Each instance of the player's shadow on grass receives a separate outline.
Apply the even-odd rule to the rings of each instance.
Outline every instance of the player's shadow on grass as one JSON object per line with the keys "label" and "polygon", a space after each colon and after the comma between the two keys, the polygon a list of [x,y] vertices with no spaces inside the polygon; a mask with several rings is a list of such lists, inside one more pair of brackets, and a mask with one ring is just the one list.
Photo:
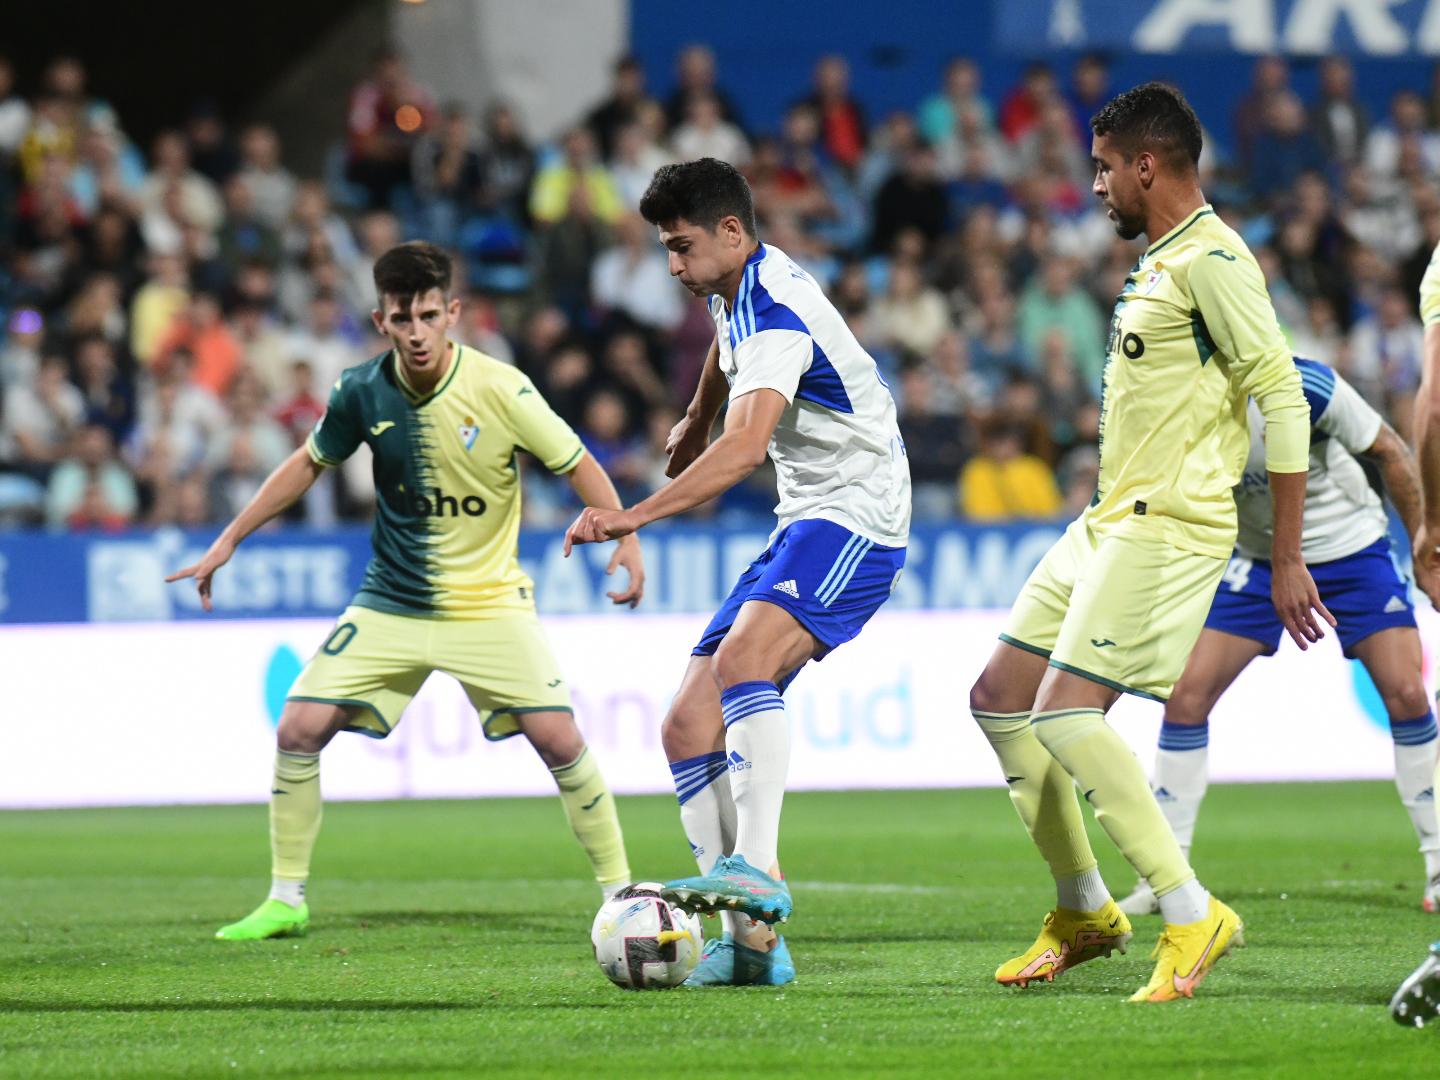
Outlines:
{"label": "player's shadow on grass", "polygon": [[389,1013],[475,1010],[491,1006],[491,1002],[416,1001],[390,1000],[369,1001],[269,999],[258,1001],[209,1001],[67,1002],[0,999],[0,1015],[7,1013],[162,1013],[268,1011]]}

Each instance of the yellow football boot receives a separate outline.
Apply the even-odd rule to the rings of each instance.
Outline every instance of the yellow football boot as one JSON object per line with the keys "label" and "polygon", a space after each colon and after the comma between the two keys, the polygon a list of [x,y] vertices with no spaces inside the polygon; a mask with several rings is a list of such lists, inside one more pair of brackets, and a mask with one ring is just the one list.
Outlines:
{"label": "yellow football boot", "polygon": [[1207,918],[1188,924],[1166,924],[1152,955],[1158,959],[1149,983],[1129,998],[1131,1002],[1162,1002],[1192,997],[1194,989],[1207,975],[1219,959],[1233,949],[1244,946],[1243,924],[1238,915],[1224,903],[1211,896]]}
{"label": "yellow football boot", "polygon": [[1058,907],[1046,915],[1042,929],[1034,944],[1025,952],[1001,965],[996,971],[995,980],[1004,985],[1017,985],[1023,989],[1033,980],[1053,981],[1056,976],[1086,961],[1100,957],[1109,957],[1113,951],[1125,952],[1132,933],[1130,921],[1112,899],[1096,912],[1083,912]]}

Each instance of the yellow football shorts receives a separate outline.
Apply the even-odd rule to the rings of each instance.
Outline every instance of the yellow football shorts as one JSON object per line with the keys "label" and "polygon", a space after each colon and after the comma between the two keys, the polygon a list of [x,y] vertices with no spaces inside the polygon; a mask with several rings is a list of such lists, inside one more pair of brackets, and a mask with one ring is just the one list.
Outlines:
{"label": "yellow football shorts", "polygon": [[1228,560],[1183,550],[1137,527],[1097,537],[1083,514],[1070,526],[1033,571],[1017,599],[1000,640],[1048,658],[1050,665],[1121,691],[1164,702],[1168,698],[1201,631]]}
{"label": "yellow football shorts", "polygon": [[537,616],[531,611],[484,619],[450,619],[404,616],[351,605],[347,608],[322,646],[307,663],[289,692],[288,699],[363,707],[351,729],[380,739],[389,733],[428,676],[437,670],[457,678],[480,717],[485,737],[496,741],[520,732],[519,716],[532,711],[573,711],[569,691],[552,654]]}

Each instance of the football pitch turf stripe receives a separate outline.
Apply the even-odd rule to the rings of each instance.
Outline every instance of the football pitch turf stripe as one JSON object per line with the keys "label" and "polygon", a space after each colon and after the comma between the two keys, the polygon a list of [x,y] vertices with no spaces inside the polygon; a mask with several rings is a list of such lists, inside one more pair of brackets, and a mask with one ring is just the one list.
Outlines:
{"label": "football pitch turf stripe", "polygon": [[[787,796],[782,855],[798,909],[786,931],[800,979],[782,990],[623,992],[610,987],[589,957],[588,928],[599,897],[553,799],[328,805],[311,888],[312,932],[301,940],[219,944],[210,935],[264,897],[268,865],[264,806],[0,813],[0,1077],[119,1076],[427,1077],[665,1072],[705,1067],[706,1076],[1067,1073],[1079,1054],[1094,1075],[1240,1076],[1431,1075],[1440,1047],[1435,1031],[1404,1030],[1389,1019],[1384,1003],[1440,931],[1440,919],[1419,912],[1421,864],[1391,784],[1215,787],[1200,822],[1195,857],[1202,879],[1243,914],[1252,946],[1223,962],[1190,1003],[1130,1007],[1122,998],[1145,981],[1159,918],[1139,918],[1130,955],[1084,965],[1050,986],[1011,991],[992,984],[994,966],[1031,941],[1054,894],[1002,791],[820,793]],[[653,880],[693,871],[672,798],[618,799],[636,874]],[[1126,892],[1134,879],[1100,832],[1092,838],[1112,891]]]}

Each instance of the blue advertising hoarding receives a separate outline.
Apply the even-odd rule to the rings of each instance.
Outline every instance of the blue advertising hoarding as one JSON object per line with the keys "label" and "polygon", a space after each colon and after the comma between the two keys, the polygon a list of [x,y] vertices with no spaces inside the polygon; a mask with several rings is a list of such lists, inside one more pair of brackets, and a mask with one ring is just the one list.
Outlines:
{"label": "blue advertising hoarding", "polygon": [[[164,575],[198,560],[215,534],[172,529],[117,535],[0,533],[0,623],[155,621],[202,618],[254,618],[331,617],[341,610],[357,587],[371,553],[368,528],[318,532],[298,530],[265,532],[251,536],[214,580],[215,613],[205,616],[192,583],[164,584]],[[1028,523],[990,526],[961,525],[916,526],[892,606],[907,609],[1008,607],[1028,573],[1061,532],[1061,525]],[[745,565],[764,548],[768,535],[763,528],[677,526],[644,533],[648,583],[644,609],[658,614],[713,611]],[[610,546],[584,546],[565,560],[559,530],[522,532],[519,553],[522,564],[535,581],[537,600],[543,613],[596,614],[613,608],[604,593],[613,586],[603,572],[613,550]]]}

